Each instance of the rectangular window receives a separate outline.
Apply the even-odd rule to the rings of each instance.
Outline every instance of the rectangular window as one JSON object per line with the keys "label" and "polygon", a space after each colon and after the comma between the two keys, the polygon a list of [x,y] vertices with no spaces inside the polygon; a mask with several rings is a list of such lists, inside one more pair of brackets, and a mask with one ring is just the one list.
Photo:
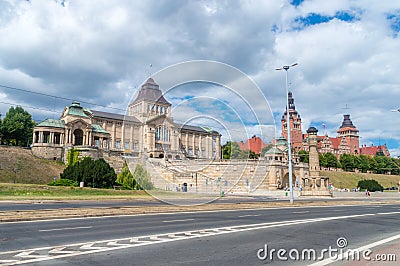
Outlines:
{"label": "rectangular window", "polygon": [[134,150],[138,150],[139,149],[138,144],[137,140],[136,142],[135,140],[133,147]]}
{"label": "rectangular window", "polygon": [[129,141],[126,141],[124,144],[124,149],[129,149]]}
{"label": "rectangular window", "polygon": [[121,146],[120,140],[117,140],[115,143],[115,147],[116,149],[120,149],[121,148],[120,144]]}

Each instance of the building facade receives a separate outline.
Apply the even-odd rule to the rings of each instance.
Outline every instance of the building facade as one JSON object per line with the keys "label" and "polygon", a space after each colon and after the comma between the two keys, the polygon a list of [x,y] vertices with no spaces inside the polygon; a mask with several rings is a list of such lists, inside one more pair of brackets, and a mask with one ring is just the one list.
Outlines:
{"label": "building facade", "polygon": [[300,115],[295,108],[294,99],[291,91],[288,94],[288,105],[290,105],[286,109],[281,119],[282,130],[282,134],[285,139],[288,139],[287,122],[287,115],[289,114],[290,129],[291,141],[291,146],[294,151],[297,152],[303,149],[303,137],[301,119]]}
{"label": "building facade", "polygon": [[220,159],[221,152],[220,133],[209,128],[190,125],[176,124],[171,116],[171,104],[164,98],[159,86],[151,77],[142,86],[136,98],[128,107],[127,115],[118,114],[86,109],[77,102],[73,102],[70,106],[65,107],[60,119],[47,119],[39,124],[34,128],[32,150],[35,155],[48,159],[65,160],[67,150],[74,147],[81,149],[94,157],[101,157],[104,152],[137,157],[146,156],[153,158],[166,158],[170,160],[191,159]]}
{"label": "building facade", "polygon": [[239,148],[243,151],[249,150],[253,152],[259,156],[263,148],[269,146],[269,145],[264,143],[260,137],[254,135],[251,138],[244,142],[242,141],[238,142]]}
{"label": "building facade", "polygon": [[[326,134],[323,136],[317,136],[318,150],[322,153],[332,153],[339,157],[342,154],[350,154],[357,155],[362,154],[361,151],[363,149],[365,154],[370,153],[373,149],[368,149],[359,146],[359,131],[351,120],[349,114],[345,114],[341,125],[337,132],[337,137],[330,137]],[[285,139],[287,139],[287,116],[289,112],[289,118],[291,130],[291,143],[293,151],[297,152],[301,150],[309,150],[308,143],[308,133],[303,135],[302,131],[301,118],[295,107],[294,100],[292,92],[288,92],[288,110],[285,110],[281,120],[282,130],[282,134]],[[388,154],[387,149],[382,148],[384,155]]]}

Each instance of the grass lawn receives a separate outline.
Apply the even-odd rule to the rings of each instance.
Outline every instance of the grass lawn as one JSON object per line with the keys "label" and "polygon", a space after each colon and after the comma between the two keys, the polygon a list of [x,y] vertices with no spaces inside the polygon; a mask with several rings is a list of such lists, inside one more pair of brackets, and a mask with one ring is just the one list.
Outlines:
{"label": "grass lawn", "polygon": [[385,188],[393,187],[394,186],[398,187],[398,184],[400,180],[400,176],[396,175],[371,174],[361,173],[347,172],[331,171],[321,171],[321,176],[328,176],[334,187],[339,188],[347,188],[351,189],[357,187],[358,181],[362,180],[367,179],[367,180],[372,179],[376,180],[379,183]]}
{"label": "grass lawn", "polygon": [[137,198],[150,199],[150,196],[144,191],[119,190],[109,189],[105,189],[70,187],[50,186],[46,185],[26,184],[0,183],[0,200],[17,200],[40,199],[59,199],[72,199],[76,200],[83,199],[89,200],[90,199],[126,199]]}
{"label": "grass lawn", "polygon": [[184,193],[180,192],[173,192],[155,189],[150,191],[136,190],[100,189],[87,187],[79,188],[81,187],[72,187],[52,186],[36,184],[24,184],[0,183],[0,200],[103,200],[128,200],[132,199],[143,200],[178,198],[188,198],[186,199],[195,198],[215,198],[215,195],[207,194]]}

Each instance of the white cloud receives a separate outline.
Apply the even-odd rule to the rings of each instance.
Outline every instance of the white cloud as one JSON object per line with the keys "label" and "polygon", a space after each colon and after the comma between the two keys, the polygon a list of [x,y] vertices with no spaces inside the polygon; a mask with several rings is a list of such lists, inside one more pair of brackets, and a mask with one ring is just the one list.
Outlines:
{"label": "white cloud", "polygon": [[[397,125],[400,120],[400,115],[389,110],[400,107],[400,87],[400,77],[397,73],[400,66],[400,43],[393,30],[387,16],[400,10],[399,1],[330,1],[308,0],[296,8],[287,1],[113,1],[100,0],[95,3],[83,0],[67,1],[64,8],[59,1],[16,1],[0,0],[0,34],[7,37],[0,44],[0,85],[26,89],[57,96],[121,108],[125,108],[132,95],[133,88],[138,87],[149,74],[149,64],[153,65],[152,74],[165,67],[187,60],[205,59],[221,61],[238,68],[256,81],[266,98],[262,99],[256,90],[242,89],[256,113],[261,117],[266,114],[265,121],[272,121],[270,108],[279,120],[275,122],[280,129],[280,117],[285,108],[285,81],[284,72],[274,71],[276,67],[295,62],[300,64],[288,72],[297,108],[303,119],[303,129],[312,124],[325,122],[329,135],[335,135],[342,121],[342,114],[348,112],[360,132],[363,142],[369,143],[379,138],[387,139],[393,152],[400,146],[400,136]],[[40,108],[61,110],[69,101],[9,90],[0,87],[0,92],[7,100]],[[336,19],[295,30],[295,19],[313,13],[331,17],[340,11],[355,12],[358,18],[350,23]],[[204,94],[220,99],[226,99],[245,118],[243,102],[222,90],[218,91],[204,90]],[[0,111],[5,114],[9,106],[0,104]],[[199,110],[185,110],[195,115]],[[43,119],[49,113],[38,113]],[[207,68],[211,74],[219,74]],[[346,103],[351,109],[343,109]]]}

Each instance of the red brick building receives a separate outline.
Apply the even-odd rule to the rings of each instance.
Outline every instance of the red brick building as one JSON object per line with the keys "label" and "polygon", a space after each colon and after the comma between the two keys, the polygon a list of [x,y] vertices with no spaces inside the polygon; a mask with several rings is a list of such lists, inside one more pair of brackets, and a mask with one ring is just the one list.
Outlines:
{"label": "red brick building", "polygon": [[350,150],[350,154],[352,154],[356,155],[360,154],[359,147],[359,131],[353,124],[350,118],[350,115],[346,114],[348,115],[344,115],[344,119],[341,126],[337,132],[338,134],[338,138],[344,138],[346,141]]}
{"label": "red brick building", "polygon": [[288,139],[287,128],[287,116],[289,112],[290,131],[291,137],[291,146],[294,151],[297,152],[303,149],[303,135],[302,131],[301,118],[295,108],[294,99],[292,95],[292,92],[288,92],[288,101],[289,105],[286,109],[283,115],[281,120],[282,128],[282,134],[285,139]]}
{"label": "red brick building", "polygon": [[269,145],[267,144],[265,144],[260,137],[258,137],[254,135],[253,137],[244,142],[242,141],[238,142],[238,144],[241,150],[243,151],[248,150],[252,151],[256,154],[259,155],[261,152],[262,148],[263,148]]}
{"label": "red brick building", "polygon": [[390,157],[390,153],[386,146],[386,144],[378,146],[371,145],[371,146],[362,145],[360,148],[360,154],[369,155],[373,156],[378,154],[382,152],[383,155],[389,157]]}

